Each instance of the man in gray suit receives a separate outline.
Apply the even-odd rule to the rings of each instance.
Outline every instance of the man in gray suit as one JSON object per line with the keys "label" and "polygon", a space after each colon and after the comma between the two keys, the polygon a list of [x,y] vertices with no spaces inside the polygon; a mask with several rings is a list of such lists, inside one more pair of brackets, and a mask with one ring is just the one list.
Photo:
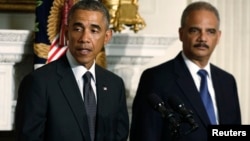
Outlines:
{"label": "man in gray suit", "polygon": [[[207,141],[207,126],[213,124],[236,124],[241,125],[241,116],[236,81],[234,76],[214,65],[209,62],[211,56],[220,38],[221,32],[219,28],[220,22],[219,14],[216,8],[209,3],[200,1],[189,4],[184,11],[181,18],[181,26],[179,29],[179,38],[182,43],[182,51],[173,59],[164,63],[144,71],[141,77],[132,108],[132,122],[130,136],[130,141]],[[206,77],[209,94],[206,96],[211,96],[214,112],[206,112],[208,111],[200,95],[201,91],[200,86],[201,77],[196,73],[201,70],[209,72]],[[177,114],[177,110],[174,112],[164,113],[167,118],[162,118],[160,112],[153,108],[159,106],[160,102],[170,103],[174,103],[172,107],[178,106],[178,108],[183,108],[183,103],[187,110],[192,110],[194,114],[182,109],[182,113],[186,115]],[[215,114],[215,115],[212,121],[209,116]],[[152,101],[153,105],[149,105]],[[176,122],[172,121],[176,118]],[[175,124],[179,121],[179,125]],[[172,116],[171,120],[168,119]],[[151,97],[150,95],[156,95]],[[172,97],[178,97],[173,99]],[[196,125],[193,121],[197,123]]]}
{"label": "man in gray suit", "polygon": [[[126,141],[128,137],[129,127],[129,121],[126,102],[125,88],[123,80],[120,77],[96,64],[95,59],[97,55],[101,50],[104,45],[108,43],[112,36],[112,32],[109,28],[109,23],[110,19],[108,11],[102,3],[92,0],[84,0],[77,3],[70,9],[68,17],[68,24],[66,28],[66,37],[68,41],[68,49],[65,55],[59,59],[44,66],[27,75],[22,81],[19,88],[18,95],[15,120],[17,139],[19,141],[108,141]],[[94,94],[96,106],[96,118],[94,118],[94,137],[90,136],[88,117],[88,109],[85,105],[85,100],[83,86],[85,83],[82,77],[86,72],[91,72],[91,84]]]}

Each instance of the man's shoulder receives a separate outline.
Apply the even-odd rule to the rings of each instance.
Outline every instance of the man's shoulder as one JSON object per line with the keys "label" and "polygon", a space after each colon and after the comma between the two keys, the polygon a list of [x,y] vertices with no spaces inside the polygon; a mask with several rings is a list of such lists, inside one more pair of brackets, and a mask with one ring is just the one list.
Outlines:
{"label": "man's shoulder", "polygon": [[35,77],[51,76],[56,76],[54,75],[58,73],[58,71],[62,71],[63,73],[63,68],[64,68],[68,67],[66,68],[70,69],[70,66],[65,63],[66,62],[62,63],[63,61],[62,62],[59,58],[58,60],[56,60],[47,64],[45,64],[42,66],[33,70],[29,75],[31,75]]}
{"label": "man's shoulder", "polygon": [[213,64],[211,64],[211,71],[212,75],[215,74],[219,75],[218,76],[233,77],[234,77],[233,74],[224,69],[220,68],[220,67]]}
{"label": "man's shoulder", "polygon": [[112,78],[113,79],[121,79],[121,77],[112,71],[107,68],[104,68],[98,65],[96,65],[96,73],[100,75],[105,78],[106,77],[110,79]]}

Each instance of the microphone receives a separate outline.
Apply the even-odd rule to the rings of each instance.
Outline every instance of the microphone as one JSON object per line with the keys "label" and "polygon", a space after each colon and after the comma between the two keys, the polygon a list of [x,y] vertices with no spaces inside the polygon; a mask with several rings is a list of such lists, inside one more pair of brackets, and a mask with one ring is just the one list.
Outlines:
{"label": "microphone", "polygon": [[165,104],[159,96],[153,93],[148,95],[148,101],[151,106],[156,110],[161,113],[161,114],[164,119],[167,119],[170,125],[170,127],[169,127],[172,133],[172,135],[177,136],[178,136],[179,132],[179,128],[180,126],[179,121],[176,120],[173,110],[166,104]]}
{"label": "microphone", "polygon": [[170,96],[168,101],[172,108],[178,112],[191,126],[192,128],[184,134],[189,134],[191,132],[195,130],[199,127],[195,120],[194,120],[193,116],[193,112],[190,110],[186,109],[185,105],[184,104],[179,97],[178,97],[174,95]]}

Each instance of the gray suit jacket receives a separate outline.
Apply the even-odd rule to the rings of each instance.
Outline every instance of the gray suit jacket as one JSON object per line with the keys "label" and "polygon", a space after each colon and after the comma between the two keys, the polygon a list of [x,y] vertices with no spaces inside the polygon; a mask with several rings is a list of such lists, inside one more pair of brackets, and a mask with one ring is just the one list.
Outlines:
{"label": "gray suit jacket", "polygon": [[[19,89],[16,110],[16,115],[15,119],[17,139],[19,141],[72,141],[70,140],[79,141],[90,141],[87,118],[83,101],[76,81],[67,59],[65,55],[63,57],[40,68],[25,77],[21,83]],[[96,65],[96,75],[97,101],[97,108],[96,141],[127,141],[129,126],[129,121],[126,102],[125,88],[123,80],[116,75]]]}
{"label": "gray suit jacket", "polygon": [[[209,124],[209,119],[197,89],[190,73],[180,53],[179,53],[176,58],[164,63],[144,71],[142,75],[133,104],[132,111],[132,123],[130,133],[130,141],[169,141],[173,140],[178,141],[206,141],[207,137],[207,127]],[[236,83],[235,78],[230,74],[211,64],[211,74],[216,97],[218,111],[219,121],[220,124],[241,124],[241,116]],[[176,95],[181,99],[186,107],[194,112],[193,117],[200,127],[196,130],[187,135],[181,135],[176,138],[170,135],[168,120],[162,118],[159,112],[157,111],[149,104],[147,95],[155,92],[165,103],[171,95]],[[191,128],[189,124],[182,119],[181,122],[180,135]],[[178,119],[178,114],[176,116]]]}

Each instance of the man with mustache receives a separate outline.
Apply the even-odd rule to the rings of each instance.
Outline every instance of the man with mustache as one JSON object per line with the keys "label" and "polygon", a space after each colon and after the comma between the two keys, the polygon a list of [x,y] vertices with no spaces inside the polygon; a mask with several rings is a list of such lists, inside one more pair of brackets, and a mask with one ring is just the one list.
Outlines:
{"label": "man with mustache", "polygon": [[[216,8],[207,2],[200,1],[189,4],[184,11],[181,18],[181,26],[179,29],[179,38],[182,43],[182,51],[173,59],[151,68],[145,70],[141,77],[132,108],[132,120],[130,132],[130,141],[207,141],[207,129],[208,125],[229,124],[241,124],[241,116],[236,81],[233,75],[210,63],[210,58],[215,48],[219,41],[221,34],[219,27],[220,25],[220,19],[219,14]],[[168,128],[172,126],[170,120],[166,118],[162,118],[161,114],[150,104],[148,96],[153,93],[156,94],[164,102],[172,103],[168,99],[173,96],[179,97],[187,109],[189,109],[194,113],[189,113],[198,126],[195,130],[191,131],[193,125],[192,125],[183,117],[175,111],[174,117],[179,121],[179,126],[176,126],[177,133],[172,132],[173,129]],[[200,70],[208,73],[204,77],[207,81],[208,92],[207,96],[211,98],[212,112],[208,112],[208,110],[203,102],[201,94],[202,88],[200,88],[201,77],[198,71]],[[171,116],[171,113],[166,116]]]}

